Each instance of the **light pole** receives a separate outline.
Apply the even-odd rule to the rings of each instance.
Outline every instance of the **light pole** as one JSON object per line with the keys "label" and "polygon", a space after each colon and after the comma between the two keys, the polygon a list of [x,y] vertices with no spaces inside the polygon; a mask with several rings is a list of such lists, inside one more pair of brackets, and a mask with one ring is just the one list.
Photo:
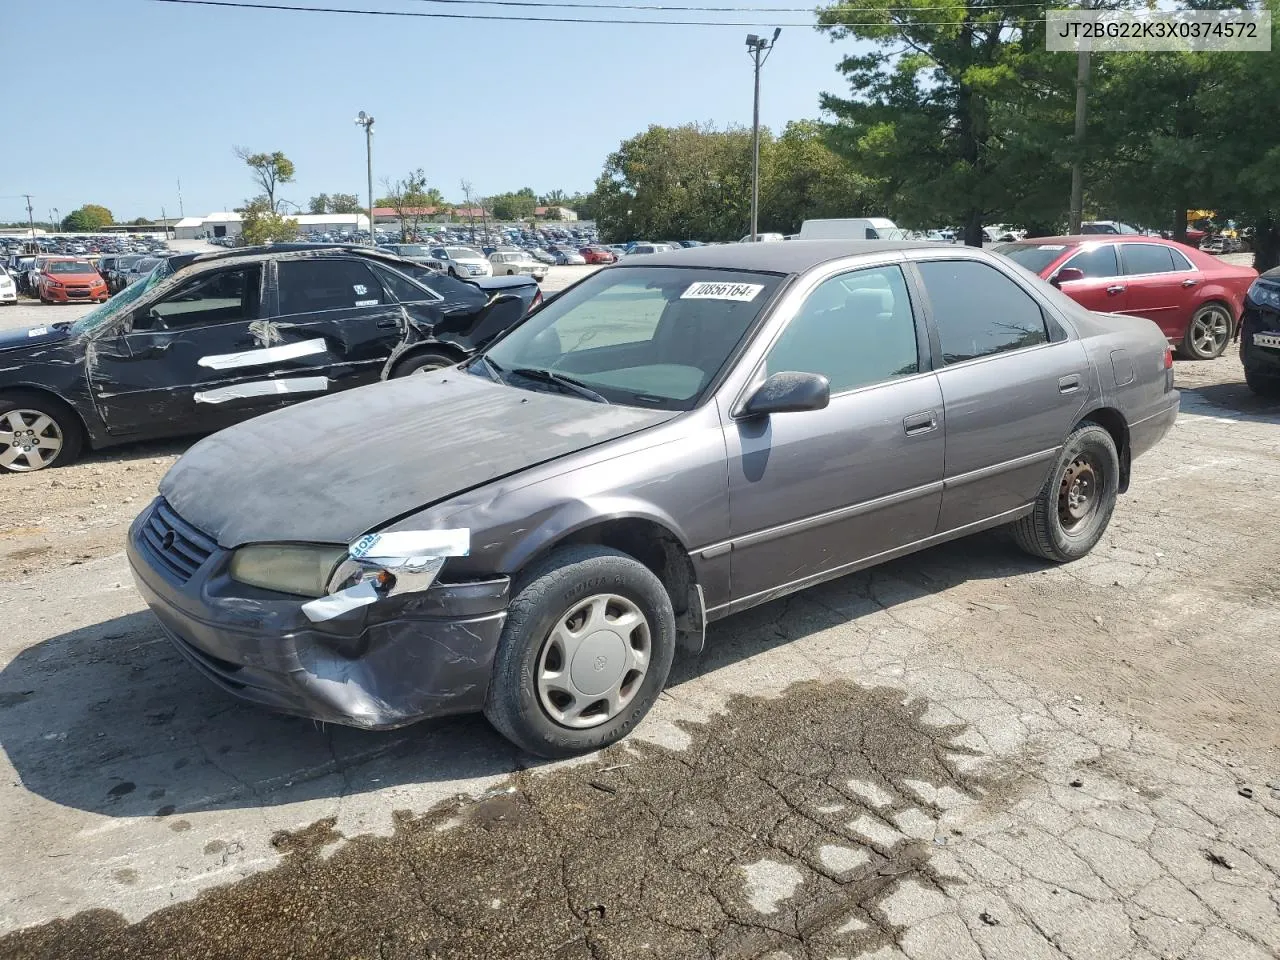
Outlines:
{"label": "light pole", "polygon": [[766,40],[753,34],[747,36],[746,43],[754,62],[754,91],[752,147],[752,189],[750,215],[750,242],[756,242],[758,238],[759,168],[759,126],[760,74],[763,64],[776,43],[781,31],[780,27],[775,29],[771,39]]}
{"label": "light pole", "polygon": [[367,158],[368,214],[368,224],[370,236],[370,246],[376,246],[374,223],[374,202],[372,168],[372,138],[374,123],[374,117],[361,110],[354,123],[364,127],[366,134]]}

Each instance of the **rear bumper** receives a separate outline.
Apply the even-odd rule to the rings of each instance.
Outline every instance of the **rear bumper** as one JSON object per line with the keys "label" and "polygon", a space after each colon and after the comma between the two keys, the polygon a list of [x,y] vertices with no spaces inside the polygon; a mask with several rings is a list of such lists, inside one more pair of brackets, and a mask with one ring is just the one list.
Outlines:
{"label": "rear bumper", "polygon": [[227,693],[280,712],[363,729],[392,729],[426,718],[479,711],[484,705],[495,652],[505,619],[510,582],[506,579],[460,584],[438,584],[419,594],[403,594],[322,623],[312,623],[301,611],[302,600],[240,584],[226,574],[231,552],[217,548],[185,582],[155,555],[155,547],[141,533],[154,508],[154,503],[133,523],[126,550],[138,589],[174,646],[195,669]]}
{"label": "rear bumper", "polygon": [[1130,461],[1154,447],[1169,431],[1176,421],[1180,406],[1180,393],[1171,390],[1167,404],[1155,412],[1129,425]]}

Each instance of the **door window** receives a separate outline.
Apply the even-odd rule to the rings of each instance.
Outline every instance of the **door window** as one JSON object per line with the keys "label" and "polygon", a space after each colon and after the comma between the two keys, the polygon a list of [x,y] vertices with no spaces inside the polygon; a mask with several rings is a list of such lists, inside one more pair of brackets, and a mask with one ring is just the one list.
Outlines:
{"label": "door window", "polygon": [[261,267],[255,265],[203,274],[185,283],[162,300],[146,309],[144,314],[133,318],[133,330],[157,330],[184,329],[236,322],[245,322],[255,319],[257,314]]}
{"label": "door window", "polygon": [[812,292],[769,353],[766,361],[768,374],[790,371],[820,374],[827,377],[833,394],[919,372],[917,341],[913,315],[905,281],[900,268],[893,266],[858,271],[828,279]]}
{"label": "door window", "polygon": [[1043,314],[1037,302],[1015,282],[993,267],[975,260],[925,260],[917,263],[930,299],[937,325],[944,363],[951,364],[1043,343],[1049,339]]}
{"label": "door window", "polygon": [[357,260],[322,258],[282,261],[278,263],[280,315],[289,315],[378,305],[384,301],[383,287],[367,265]]}
{"label": "door window", "polygon": [[413,303],[438,300],[440,298],[408,281],[393,271],[377,268],[376,271],[388,291],[401,303]]}
{"label": "door window", "polygon": [[1091,250],[1084,250],[1067,262],[1064,266],[1079,269],[1083,272],[1085,279],[1108,278],[1118,276],[1119,272],[1116,250],[1114,244],[1103,244]]}
{"label": "door window", "polygon": [[1123,244],[1124,273],[1128,275],[1166,273],[1175,271],[1175,265],[1171,249],[1162,245],[1139,243]]}

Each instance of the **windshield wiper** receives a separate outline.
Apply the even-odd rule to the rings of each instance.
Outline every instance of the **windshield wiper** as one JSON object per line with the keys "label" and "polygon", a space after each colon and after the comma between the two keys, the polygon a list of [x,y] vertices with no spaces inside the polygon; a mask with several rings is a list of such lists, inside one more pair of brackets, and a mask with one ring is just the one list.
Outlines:
{"label": "windshield wiper", "polygon": [[517,375],[533,380],[553,384],[564,388],[580,396],[600,403],[609,404],[609,400],[577,380],[554,371],[538,368],[517,368],[511,372]]}
{"label": "windshield wiper", "polygon": [[475,358],[484,369],[487,375],[495,382],[505,384],[506,382],[502,375],[503,369],[500,365],[493,361],[484,354],[480,354]]}

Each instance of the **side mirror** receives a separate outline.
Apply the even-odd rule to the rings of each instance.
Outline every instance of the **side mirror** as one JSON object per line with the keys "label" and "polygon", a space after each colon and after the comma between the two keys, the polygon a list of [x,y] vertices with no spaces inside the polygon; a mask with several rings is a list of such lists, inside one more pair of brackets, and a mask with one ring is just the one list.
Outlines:
{"label": "side mirror", "polygon": [[1085,279],[1085,274],[1081,269],[1072,267],[1065,267],[1061,269],[1051,278],[1050,283],[1056,287],[1060,287],[1062,283],[1078,281]]}
{"label": "side mirror", "polygon": [[819,374],[783,371],[771,375],[750,397],[741,409],[744,417],[756,417],[779,413],[820,410],[829,406],[830,388],[828,378]]}

